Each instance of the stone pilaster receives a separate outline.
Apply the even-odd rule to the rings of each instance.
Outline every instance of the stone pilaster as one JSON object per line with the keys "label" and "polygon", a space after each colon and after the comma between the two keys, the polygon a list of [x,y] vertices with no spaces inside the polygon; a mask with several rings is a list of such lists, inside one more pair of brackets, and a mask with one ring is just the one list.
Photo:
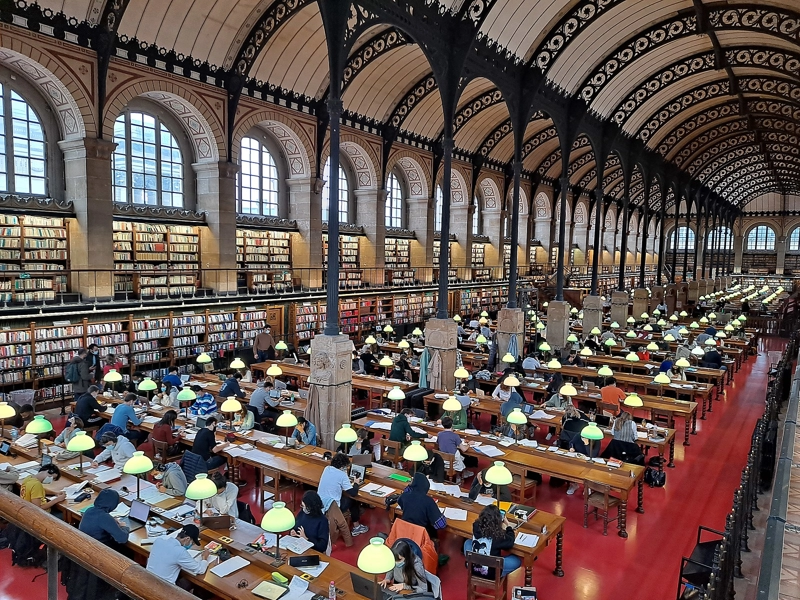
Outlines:
{"label": "stone pilaster", "polygon": [[218,294],[235,293],[237,288],[236,259],[236,174],[239,166],[226,162],[193,163],[197,184],[197,211],[206,213],[207,227],[201,228],[200,252],[203,271],[201,275],[202,286],[211,288]]}
{"label": "stone pilaster", "polygon": [[733,246],[735,252],[734,259],[733,268],[733,272],[738,274],[741,273],[742,264],[743,260],[743,243],[744,239],[743,235],[734,235]]}
{"label": "stone pilaster", "polygon": [[471,266],[471,251],[472,231],[471,208],[474,209],[473,205],[461,203],[462,204],[451,205],[451,233],[455,234],[457,242],[452,246],[451,263],[452,267],[467,267]]}
{"label": "stone pilaster", "polygon": [[651,312],[648,307],[649,303],[649,294],[647,289],[641,288],[634,289],[633,302],[633,315],[638,321],[642,313],[646,313],[650,314]]}
{"label": "stone pilaster", "polygon": [[719,277],[718,277],[714,279],[714,287],[713,291],[719,291],[722,289],[723,283],[723,278]]}
{"label": "stone pilaster", "polygon": [[304,286],[313,289],[322,289],[322,230],[321,207],[321,193],[323,186],[322,180],[315,178],[286,179],[289,192],[289,218],[295,220],[298,227],[299,235],[293,236],[292,247],[292,266],[299,271],[299,275]]}
{"label": "stone pilaster", "polygon": [[677,293],[677,285],[673,283],[669,283],[665,289],[665,298],[668,309],[669,315],[676,311]]}
{"label": "stone pilaster", "polygon": [[[431,385],[432,378],[440,382],[443,389],[452,390],[455,385],[454,373],[456,368],[457,346],[457,324],[451,319],[430,318],[426,323],[424,332],[425,344],[431,354],[431,359],[429,363],[428,384]],[[438,360],[434,361],[435,355],[438,355]]]}
{"label": "stone pilaster", "polygon": [[[663,286],[653,286],[651,289],[651,295],[649,304],[650,310],[649,312],[652,313],[661,302],[664,296],[665,290]],[[666,320],[667,316],[662,314],[662,318]]]}
{"label": "stone pilaster", "polygon": [[567,344],[566,339],[569,334],[569,314],[571,307],[567,301],[549,301],[547,312],[547,321],[546,338],[549,345],[554,349],[563,349]]}
{"label": "stone pilaster", "polygon": [[524,356],[524,343],[525,315],[522,309],[518,308],[506,308],[501,309],[498,313],[497,320],[497,330],[498,357],[503,357],[508,350],[512,338],[516,335],[517,343],[518,355]]}
{"label": "stone pilaster", "polygon": [[352,352],[353,344],[347,335],[326,336],[317,334],[311,341],[312,354],[310,360],[310,369],[309,382],[315,386],[318,392],[318,415],[312,415],[323,446],[334,451],[337,445],[334,439],[336,431],[344,424],[351,422],[352,384]]}
{"label": "stone pilaster", "polygon": [[362,226],[365,236],[361,238],[359,245],[359,255],[361,268],[365,269],[364,280],[374,286],[383,285],[385,280],[385,213],[386,191],[375,189],[359,189],[355,191],[357,216],[356,223]]}
{"label": "stone pilaster", "polygon": [[688,289],[688,284],[685,282],[681,282],[677,284],[676,295],[676,308],[679,312],[687,309]]}
{"label": "stone pilaster", "polygon": [[603,304],[600,296],[596,296],[586,295],[583,301],[583,309],[584,317],[582,321],[584,335],[588,336],[590,332],[595,326],[602,330]]}
{"label": "stone pilaster", "polygon": [[490,243],[485,246],[485,267],[503,267],[503,253],[504,239],[502,235],[502,226],[503,222],[502,213],[498,210],[484,210],[483,214],[484,222],[484,234],[489,237]]}
{"label": "stone pilaster", "polygon": [[629,297],[627,292],[621,291],[614,291],[611,295],[611,318],[612,322],[616,321],[623,327],[628,317],[629,307]]}
{"label": "stone pilaster", "polygon": [[83,300],[108,300],[113,298],[114,289],[113,276],[114,267],[113,252],[113,212],[111,168],[111,155],[116,147],[115,143],[93,138],[57,142],[64,156],[66,192],[66,200],[73,202],[76,217],[70,230],[70,265],[72,272],[70,279],[70,290],[81,294]]}
{"label": "stone pilaster", "polygon": [[698,281],[694,279],[688,283],[687,292],[687,301],[692,303],[697,304],[699,300],[700,292],[699,290],[700,286]]}
{"label": "stone pilaster", "polygon": [[420,281],[427,283],[433,281],[433,252],[434,230],[433,216],[429,199],[422,197],[411,197],[406,202],[408,212],[407,216],[408,228],[415,232],[416,239],[411,242],[410,265],[417,270],[417,276]]}
{"label": "stone pilaster", "polygon": [[[534,218],[534,238],[540,242],[544,251],[549,261],[549,252],[551,244],[551,234],[550,225],[551,219],[548,217],[537,217]],[[537,249],[537,256],[539,251]]]}
{"label": "stone pilaster", "polygon": [[775,249],[777,256],[776,271],[776,275],[782,275],[784,271],[786,251],[786,236],[779,236],[776,240],[776,244]]}

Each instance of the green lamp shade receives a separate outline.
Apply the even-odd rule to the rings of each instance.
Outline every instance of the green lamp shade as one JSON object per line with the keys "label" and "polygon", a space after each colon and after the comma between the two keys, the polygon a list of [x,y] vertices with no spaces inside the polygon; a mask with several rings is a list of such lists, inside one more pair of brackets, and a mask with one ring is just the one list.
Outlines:
{"label": "green lamp shade", "polygon": [[199,473],[194,476],[194,481],[187,486],[185,496],[190,500],[207,500],[213,496],[217,496],[217,487],[215,483],[208,478],[208,473]]}
{"label": "green lamp shade", "polygon": [[704,356],[705,353],[701,346],[697,346],[691,350],[691,354],[699,357]]}
{"label": "green lamp shade", "polygon": [[231,397],[226,399],[222,404],[220,408],[220,412],[225,413],[236,413],[241,411],[242,407],[241,403],[235,398]]}
{"label": "green lamp shade", "polygon": [[486,481],[492,485],[509,485],[513,479],[511,472],[505,466],[503,461],[496,461],[493,466],[486,471]]}
{"label": "green lamp shade", "polygon": [[626,339],[627,338],[635,338],[636,336],[636,335],[635,331],[631,330],[625,334]]}
{"label": "green lamp shade", "polygon": [[709,346],[716,346],[716,343],[713,338],[709,338],[705,340],[704,345]]}
{"label": "green lamp shade", "polygon": [[536,324],[536,329],[539,331],[544,330],[546,326],[540,321],[539,320]]}
{"label": "green lamp shade", "polygon": [[575,387],[571,383],[567,382],[559,390],[559,394],[564,395],[562,396],[572,397],[577,395],[577,391]]}
{"label": "green lamp shade", "polygon": [[567,337],[567,341],[571,343],[574,343],[578,341],[578,339],[576,335],[575,334],[571,334]]}
{"label": "green lamp shade", "polygon": [[196,361],[197,362],[201,364],[211,363],[212,359],[209,354],[205,353],[207,352],[203,352],[197,356]]}
{"label": "green lamp shade", "polygon": [[682,326],[678,331],[681,335],[686,335],[690,332],[686,329],[687,328]]}
{"label": "green lamp shade", "polygon": [[635,321],[634,317],[631,316],[627,318],[626,322],[629,324],[634,324],[635,322]]}
{"label": "green lamp shade", "polygon": [[678,320],[678,316],[675,314],[674,314],[670,316],[669,319],[672,322],[674,322]]}
{"label": "green lamp shade", "polygon": [[655,377],[653,381],[655,383],[661,385],[665,385],[671,383],[671,380],[669,376],[664,373],[658,373]]}
{"label": "green lamp shade", "polygon": [[76,431],[75,433],[68,443],[66,449],[71,452],[84,452],[92,449],[96,446],[94,440],[91,436],[87,435],[85,431]]}
{"label": "green lamp shade", "polygon": [[708,324],[709,321],[707,317],[704,316],[700,318],[699,322],[702,324]]}
{"label": "green lamp shade", "polygon": [[0,419],[5,419],[13,417],[16,415],[16,411],[6,402],[0,402]]}
{"label": "green lamp shade", "polygon": [[746,322],[747,318],[745,315],[740,315],[738,318],[739,321],[743,323],[744,322]]}
{"label": "green lamp shade", "polygon": [[484,310],[480,314],[481,317],[485,318],[489,316],[488,312]]}
{"label": "green lamp shade", "polygon": [[665,326],[667,323],[664,319],[660,319],[657,321],[657,325],[658,325],[661,327]]}
{"label": "green lamp shade", "polygon": [[581,319],[585,318],[584,317],[584,312],[581,310],[578,314],[578,318]]}
{"label": "green lamp shade", "polygon": [[181,391],[179,391],[177,395],[177,401],[182,402],[194,401],[196,398],[196,393],[188,387],[184,387]]}
{"label": "green lamp shade", "polygon": [[479,334],[476,339],[476,343],[480,344],[484,344],[487,342],[487,338],[482,334]]}
{"label": "green lamp shade", "polygon": [[[137,475],[147,473],[153,470],[154,466],[151,459],[145,455],[143,451],[136,451],[125,463],[123,467],[123,472],[127,474]],[[214,484],[215,492],[216,494],[216,487]]]}
{"label": "green lamp shade", "polygon": [[711,312],[710,314],[709,312],[708,318],[713,320],[717,318],[717,315],[715,313]]}
{"label": "green lamp shade", "polygon": [[114,369],[110,369],[103,377],[103,381],[111,383],[117,382],[122,380],[122,376],[119,372]]}
{"label": "green lamp shade", "polygon": [[150,377],[145,377],[138,385],[137,390],[147,392],[156,390],[158,386]]}
{"label": "green lamp shade", "polygon": [[574,314],[573,315],[578,313],[578,309],[574,307],[570,309],[570,314]]}
{"label": "green lamp shade", "polygon": [[507,352],[502,358],[501,360],[504,362],[511,364],[516,362],[516,358],[511,354]]}
{"label": "green lamp shade", "polygon": [[663,340],[667,342],[671,342],[675,341],[675,337],[670,333],[668,333],[664,335]]}
{"label": "green lamp shade", "polygon": [[593,327],[590,332],[591,335],[599,335],[601,334],[601,330],[597,327]]}
{"label": "green lamp shade", "polygon": [[423,334],[422,330],[418,327],[417,327],[412,331],[412,335],[417,336],[417,337],[422,335]]}
{"label": "green lamp shade", "polygon": [[463,408],[459,400],[453,396],[449,396],[445,401],[442,406],[442,410],[449,412],[460,412]]}
{"label": "green lamp shade", "polygon": [[675,362],[675,366],[680,368],[684,368],[692,366],[691,365],[687,359],[685,358],[680,358]]}
{"label": "green lamp shade", "polygon": [[360,553],[357,560],[357,565],[359,569],[369,574],[377,575],[391,572],[395,567],[395,559],[393,551],[385,545],[383,537],[373,537],[370,542]]}
{"label": "green lamp shade", "polygon": [[383,356],[379,361],[379,365],[383,367],[389,367],[393,366],[393,362],[391,358],[387,356]]}
{"label": "green lamp shade", "polygon": [[644,320],[649,319],[649,315],[645,312],[640,315],[640,318]]}
{"label": "green lamp shade", "polygon": [[549,344],[545,341],[540,344],[539,349],[541,351],[546,352],[550,352],[551,348]]}
{"label": "green lamp shade", "polygon": [[520,425],[527,423],[527,417],[520,408],[514,408],[510,414],[506,417],[506,421],[511,424]]}
{"label": "green lamp shade", "polygon": [[645,348],[649,351],[658,351],[659,347],[656,343],[651,341]]}
{"label": "green lamp shade", "polygon": [[406,447],[403,453],[403,459],[414,462],[420,462],[428,459],[428,452],[419,440],[414,440]]}
{"label": "green lamp shade", "polygon": [[594,356],[592,350],[588,347],[585,347],[580,350],[579,354],[584,357]]}
{"label": "green lamp shade", "polygon": [[357,432],[352,428],[350,424],[343,424],[341,428],[337,431],[334,438],[336,442],[343,443],[351,443],[355,442],[358,438]]}
{"label": "green lamp shade", "polygon": [[394,331],[391,325],[386,325],[383,329],[384,332],[389,333],[393,333]]}
{"label": "green lamp shade", "polygon": [[734,331],[734,327],[729,323],[724,327],[724,331],[728,332],[729,333]]}
{"label": "green lamp shade", "polygon": [[727,338],[727,334],[722,331],[718,331],[715,335],[716,338],[723,339]]}
{"label": "green lamp shade", "polygon": [[275,349],[279,351],[283,351],[288,350],[288,345],[282,340],[281,340],[275,345]]}
{"label": "green lamp shade", "polygon": [[398,348],[403,349],[403,350],[407,349],[411,346],[410,345],[408,341],[404,339],[402,339],[398,344]]}
{"label": "green lamp shade", "polygon": [[694,321],[688,326],[692,329],[696,329],[699,328],[699,324],[695,321]]}
{"label": "green lamp shade", "polygon": [[610,338],[606,340],[604,344],[608,347],[612,347],[616,346],[616,343],[614,339]]}
{"label": "green lamp shade", "polygon": [[648,323],[649,324],[645,324],[643,328],[644,331],[653,331],[653,330],[652,326]]}
{"label": "green lamp shade", "polygon": [[613,375],[613,371],[610,369],[608,365],[602,365],[600,369],[598,369],[598,375],[602,376],[603,377],[610,377]]}
{"label": "green lamp shade", "polygon": [[230,368],[233,369],[242,369],[246,366],[244,362],[239,358],[235,358],[230,364]]}
{"label": "green lamp shade", "polygon": [[402,400],[406,399],[405,393],[401,390],[399,386],[394,386],[387,394],[388,399],[395,401]]}
{"label": "green lamp shade", "polygon": [[661,311],[657,309],[653,310],[653,315],[655,316],[659,316],[661,315]]}
{"label": "green lamp shade", "polygon": [[544,308],[548,308],[549,304],[549,302],[544,302],[542,306]]}
{"label": "green lamp shade", "polygon": [[283,372],[281,368],[276,364],[272,364],[267,370],[267,375],[271,377],[276,377],[282,375]]}
{"label": "green lamp shade", "polygon": [[604,435],[603,433],[596,424],[592,422],[582,429],[580,433],[581,437],[586,439],[595,441],[603,439]]}
{"label": "green lamp shade", "polygon": [[625,357],[627,361],[632,362],[639,362],[639,358],[637,354],[633,352],[629,352]]}
{"label": "green lamp shade", "polygon": [[276,426],[282,428],[288,428],[297,426],[298,421],[296,417],[291,410],[284,410],[282,414],[277,418],[276,422]]}
{"label": "green lamp shade", "polygon": [[36,415],[33,420],[29,423],[25,429],[26,433],[39,434],[47,433],[53,430],[52,424],[42,415]]}
{"label": "green lamp shade", "polygon": [[365,343],[366,344],[371,345],[376,344],[376,340],[374,336],[372,335],[370,335],[366,338]]}
{"label": "green lamp shade", "polygon": [[519,380],[514,374],[509,374],[503,381],[503,383],[507,386],[512,387],[516,387],[520,385],[520,381]]}
{"label": "green lamp shade", "polygon": [[455,315],[453,318],[454,321],[456,322],[460,322],[461,320],[461,319],[460,315]]}
{"label": "green lamp shade", "polygon": [[469,371],[462,366],[462,367],[457,368],[454,373],[454,377],[458,379],[464,379],[469,377]]}
{"label": "green lamp shade", "polygon": [[561,364],[557,359],[553,358],[546,364],[547,368],[553,370],[557,370],[562,368]]}
{"label": "green lamp shade", "polygon": [[684,310],[682,310],[679,314],[680,317],[684,318],[688,316],[688,313]]}
{"label": "green lamp shade", "polygon": [[262,529],[270,533],[281,533],[292,529],[295,525],[295,518],[293,513],[286,506],[285,502],[275,502],[272,508],[265,513],[263,517],[260,525]]}
{"label": "green lamp shade", "polygon": [[628,395],[623,401],[623,405],[633,408],[639,408],[643,406],[643,402],[641,398],[637,394],[633,393]]}
{"label": "green lamp shade", "polygon": [[[617,329],[621,326],[620,325],[617,321],[615,321],[611,323],[610,327],[616,329]],[[592,331],[593,334],[597,335],[599,335],[600,331],[598,330],[596,334],[595,334],[595,330],[599,328],[594,328]]]}

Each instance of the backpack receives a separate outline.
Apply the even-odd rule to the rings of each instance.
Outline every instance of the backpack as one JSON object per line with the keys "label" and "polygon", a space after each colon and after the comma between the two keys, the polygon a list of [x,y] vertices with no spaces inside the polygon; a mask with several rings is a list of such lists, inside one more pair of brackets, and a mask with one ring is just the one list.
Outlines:
{"label": "backpack", "polygon": [[69,383],[76,383],[80,382],[80,371],[77,362],[71,362],[67,365],[64,379]]}
{"label": "backpack", "polygon": [[647,467],[644,474],[644,482],[651,487],[663,487],[666,482],[666,473],[650,467]]}

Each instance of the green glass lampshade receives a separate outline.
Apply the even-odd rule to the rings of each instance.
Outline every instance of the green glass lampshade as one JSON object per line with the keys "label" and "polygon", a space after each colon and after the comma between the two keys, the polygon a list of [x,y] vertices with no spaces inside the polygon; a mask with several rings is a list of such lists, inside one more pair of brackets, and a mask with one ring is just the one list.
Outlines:
{"label": "green glass lampshade", "polygon": [[285,502],[275,502],[270,510],[265,513],[263,517],[260,525],[262,529],[270,533],[281,533],[292,529],[295,525],[295,516],[286,506]]}
{"label": "green glass lampshade", "polygon": [[85,431],[76,431],[75,433],[68,443],[66,449],[71,452],[84,452],[95,448],[95,441],[91,436],[87,435]]}
{"label": "green glass lampshade", "polygon": [[699,328],[699,324],[695,321],[694,321],[689,325],[690,329],[695,329]]}
{"label": "green glass lampshade", "polygon": [[659,373],[654,377],[653,382],[660,385],[665,385],[671,383],[670,377],[664,373]]}
{"label": "green glass lampshade", "polygon": [[242,407],[241,403],[235,397],[230,397],[225,400],[220,407],[220,412],[229,414],[233,413],[237,413],[241,411]]}
{"label": "green glass lampshade", "polygon": [[679,314],[680,317],[684,318],[688,316],[688,313],[684,310],[682,310]]}
{"label": "green glass lampshade", "polygon": [[578,309],[574,307],[572,309],[571,307],[570,314],[574,315],[578,313]]}
{"label": "green glass lampshade", "polygon": [[352,443],[358,440],[358,435],[356,431],[352,428],[350,424],[343,424],[341,428],[337,431],[334,438],[336,442],[343,443]]}
{"label": "green glass lampshade", "polygon": [[549,303],[550,302],[544,302],[542,306],[542,307],[546,309],[547,307],[548,309]]}
{"label": "green glass lampshade", "polygon": [[581,320],[584,318],[584,314],[583,310],[582,310],[578,312],[578,319],[582,319]]}
{"label": "green glass lampshade", "polygon": [[580,436],[586,439],[595,441],[604,439],[604,434],[594,422],[590,422],[587,426],[582,429],[580,433]]}
{"label": "green glass lampshade", "polygon": [[480,317],[487,318],[489,316],[488,312],[484,310],[480,313]]}
{"label": "green glass lampshade", "polygon": [[669,321],[674,322],[678,321],[678,316],[675,314],[671,315],[670,314]]}
{"label": "green glass lampshade", "polygon": [[360,553],[357,560],[357,564],[358,568],[366,573],[374,575],[383,574],[393,571],[395,564],[395,559],[393,551],[385,545],[383,537],[373,537],[370,542]]}
{"label": "green glass lampshade", "polygon": [[512,387],[516,387],[520,385],[520,381],[519,380],[514,374],[509,374],[503,381],[503,383],[507,386]]}
{"label": "green glass lampshade", "polygon": [[379,365],[382,367],[392,367],[394,363],[393,362],[391,358],[387,356],[383,356],[379,361]]}
{"label": "green glass lampshade", "polygon": [[649,323],[644,325],[643,330],[648,332],[653,331],[653,329],[652,327]]}
{"label": "green glass lampshade", "polygon": [[644,320],[649,319],[649,315],[645,312],[643,312],[640,316],[641,319]]}
{"label": "green glass lampshade", "polygon": [[675,337],[670,333],[668,333],[664,335],[663,340],[667,342],[673,342],[675,341]]}
{"label": "green glass lampshade", "polygon": [[501,361],[507,363],[512,364],[516,362],[516,358],[511,354],[507,352],[502,358]]}
{"label": "green glass lampshade", "polygon": [[52,423],[46,419],[43,415],[36,415],[32,421],[28,423],[25,429],[25,433],[40,434],[51,432],[53,429]]}
{"label": "green glass lampshade", "polygon": [[536,327],[537,331],[539,331],[544,330],[546,326],[540,321],[536,323]]}
{"label": "green glass lampshade", "polygon": [[702,347],[698,346],[697,346],[691,350],[691,354],[695,356],[700,357],[704,356],[705,353]]}
{"label": "green glass lampshade", "polygon": [[276,422],[276,426],[282,428],[286,428],[295,427],[298,423],[297,417],[293,414],[291,410],[284,410],[282,414],[278,416]]}
{"label": "green glass lampshade", "polygon": [[506,417],[506,421],[511,424],[519,425],[526,424],[528,420],[527,416],[524,414],[520,408],[514,408],[510,414]]}
{"label": "green glass lampshade", "polygon": [[177,400],[180,402],[185,402],[192,401],[196,400],[196,393],[188,387],[185,387],[179,391],[177,395]]}
{"label": "green glass lampshade", "polygon": [[655,309],[654,311],[653,309],[653,315],[657,317],[661,315],[661,311],[659,309]]}
{"label": "green glass lampshade", "polygon": [[679,368],[683,368],[690,367],[691,365],[689,361],[685,358],[680,358],[675,362],[675,366]]}
{"label": "green glass lampshade", "polygon": [[398,348],[399,348],[403,350],[407,349],[411,346],[410,345],[408,341],[404,339],[403,339],[398,342]]}
{"label": "green glass lampshade", "polygon": [[484,344],[487,342],[487,338],[482,334],[479,334],[476,338],[476,343],[480,344]]}
{"label": "green glass lampshade", "polygon": [[200,473],[195,476],[195,480],[190,483],[187,488],[185,493],[185,497],[190,500],[205,500],[214,496],[217,494],[217,489],[215,483],[209,479],[207,473]]}
{"label": "green glass lampshade", "polygon": [[743,323],[746,322],[747,318],[746,316],[742,314],[738,318],[739,321]]}
{"label": "green glass lampshade", "polygon": [[708,318],[711,320],[713,320],[717,318],[717,315],[713,312],[712,312],[708,314]]}
{"label": "green glass lampshade", "polygon": [[625,334],[625,337],[630,339],[635,338],[637,336],[635,331],[631,330]]}
{"label": "green glass lampshade", "polygon": [[575,334],[571,334],[567,337],[567,341],[571,343],[574,343],[578,341],[578,339],[576,335]]}
{"label": "green glass lampshade", "polygon": [[699,322],[704,325],[709,323],[709,321],[707,317],[704,316],[699,319]]}
{"label": "green glass lampshade", "polygon": [[707,346],[716,346],[716,343],[713,338],[709,338],[705,340],[704,345]]}
{"label": "green glass lampshade", "polygon": [[555,358],[553,358],[546,365],[548,369],[555,370],[561,369],[562,367],[561,363]]}
{"label": "green glass lampshade", "polygon": [[156,382],[149,377],[145,377],[137,386],[138,391],[142,391],[147,392],[156,390],[158,386],[157,386]]}
{"label": "green glass lampshade", "polygon": [[539,349],[541,351],[546,352],[550,352],[551,348],[549,344],[545,341],[540,344]]}
{"label": "green glass lampshade", "polygon": [[729,323],[725,325],[724,330],[724,331],[729,333],[734,331],[734,327]]}
{"label": "green glass lampshade", "polygon": [[241,359],[237,357],[230,364],[230,368],[233,369],[241,369],[245,368],[245,364]]}
{"label": "green glass lampshade", "polygon": [[486,481],[492,485],[508,485],[513,481],[513,477],[510,471],[504,466],[504,462],[500,461],[496,461],[493,466],[488,469],[485,477]]}
{"label": "green glass lampshade", "polygon": [[653,351],[658,351],[659,347],[656,343],[651,341],[646,347],[647,350],[652,352]]}
{"label": "green glass lampshade", "polygon": [[279,351],[283,351],[288,350],[288,345],[282,340],[281,340],[275,345],[275,349]]}
{"label": "green glass lampshade", "polygon": [[[123,467],[123,472],[127,474],[138,475],[148,473],[153,470],[154,466],[151,459],[145,455],[143,451],[136,451],[125,463]],[[215,490],[216,494],[216,486],[214,484]]]}
{"label": "green glass lampshade", "polygon": [[462,367],[457,368],[454,373],[454,377],[458,379],[465,379],[469,377],[469,371],[462,366]]}
{"label": "green glass lampshade", "polygon": [[[613,329],[618,329],[620,328],[620,324],[616,321],[615,321],[611,323],[610,327]],[[597,329],[599,328],[594,328],[592,331],[593,334],[597,335],[599,335],[599,330],[597,334],[594,333],[595,329]]]}
{"label": "green glass lampshade", "polygon": [[460,412],[463,408],[460,401],[453,396],[449,396],[445,401],[442,406],[442,410],[449,412]]}
{"label": "green glass lampshade", "polygon": [[602,365],[598,370],[598,374],[602,377],[609,377],[613,376],[613,372],[608,365]]}
{"label": "green glass lampshade", "polygon": [[403,459],[414,462],[419,462],[427,460],[429,456],[426,449],[419,440],[413,440],[405,449],[403,453]]}
{"label": "green glass lampshade", "polygon": [[682,335],[688,335],[689,331],[685,326],[683,326],[677,331]]}
{"label": "green glass lampshade", "polygon": [[276,364],[272,364],[267,370],[267,375],[271,377],[276,377],[282,375],[283,372],[281,368]]}
{"label": "green glass lampshade", "polygon": [[423,334],[422,330],[418,327],[417,327],[412,331],[412,335],[416,336],[417,337],[421,336]]}
{"label": "green glass lampshade", "polygon": [[559,388],[559,394],[565,396],[570,397],[570,398],[577,395],[577,391],[575,387],[571,383],[567,382]]}
{"label": "green glass lampshade", "polygon": [[103,380],[105,382],[114,383],[122,380],[122,376],[119,372],[114,369],[111,369],[104,375]]}
{"label": "green glass lampshade", "polygon": [[584,357],[594,356],[592,350],[588,347],[585,347],[580,350],[579,354]]}
{"label": "green glass lampshade", "polygon": [[212,360],[211,356],[205,352],[203,352],[197,356],[196,361],[197,362],[201,364],[203,364],[210,363]]}
{"label": "green glass lampshade", "polygon": [[0,402],[0,420],[11,418],[15,416],[16,412],[13,407],[8,404],[8,402]]}
{"label": "green glass lampshade", "polygon": [[406,399],[405,393],[401,390],[399,386],[393,386],[393,388],[389,391],[387,395],[388,399],[395,401],[402,400]]}
{"label": "green glass lampshade", "polygon": [[383,329],[384,332],[387,333],[393,333],[394,331],[395,330],[391,327],[392,326],[387,324]]}
{"label": "green glass lampshade", "polygon": [[661,319],[660,318],[657,322],[657,325],[661,326],[659,327],[664,327],[667,323],[665,320]]}
{"label": "green glass lampshade", "polygon": [[639,408],[643,406],[643,402],[641,398],[637,394],[633,393],[628,395],[623,401],[623,405],[633,408]]}
{"label": "green glass lampshade", "polygon": [[723,339],[727,338],[727,334],[723,331],[718,331],[715,335],[715,337],[719,339]]}
{"label": "green glass lampshade", "polygon": [[591,335],[599,335],[601,334],[601,330],[597,327],[593,327],[590,332]]}
{"label": "green glass lampshade", "polygon": [[455,315],[453,318],[454,321],[458,323],[459,321],[460,323],[461,319],[460,315]]}
{"label": "green glass lampshade", "polygon": [[603,343],[610,348],[616,346],[616,343],[614,339],[610,338]]}
{"label": "green glass lampshade", "polygon": [[376,344],[376,339],[373,335],[369,335],[366,339],[365,342],[365,344],[371,345]]}
{"label": "green glass lampshade", "polygon": [[625,357],[628,362],[639,362],[639,358],[637,354],[633,352],[629,352]]}
{"label": "green glass lampshade", "polygon": [[635,321],[634,317],[630,316],[625,321],[629,324],[634,324],[635,322]]}

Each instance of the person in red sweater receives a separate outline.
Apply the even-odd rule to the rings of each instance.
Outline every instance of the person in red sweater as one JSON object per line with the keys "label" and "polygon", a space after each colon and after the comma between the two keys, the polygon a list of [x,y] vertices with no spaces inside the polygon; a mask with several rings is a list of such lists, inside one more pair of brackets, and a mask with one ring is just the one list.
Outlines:
{"label": "person in red sweater", "polygon": [[166,442],[169,446],[168,455],[172,456],[178,453],[178,448],[182,435],[179,431],[176,435],[173,431],[174,425],[177,418],[177,412],[174,410],[168,410],[159,422],[155,424],[148,440],[141,447],[147,456],[154,458],[156,453],[152,441]]}

